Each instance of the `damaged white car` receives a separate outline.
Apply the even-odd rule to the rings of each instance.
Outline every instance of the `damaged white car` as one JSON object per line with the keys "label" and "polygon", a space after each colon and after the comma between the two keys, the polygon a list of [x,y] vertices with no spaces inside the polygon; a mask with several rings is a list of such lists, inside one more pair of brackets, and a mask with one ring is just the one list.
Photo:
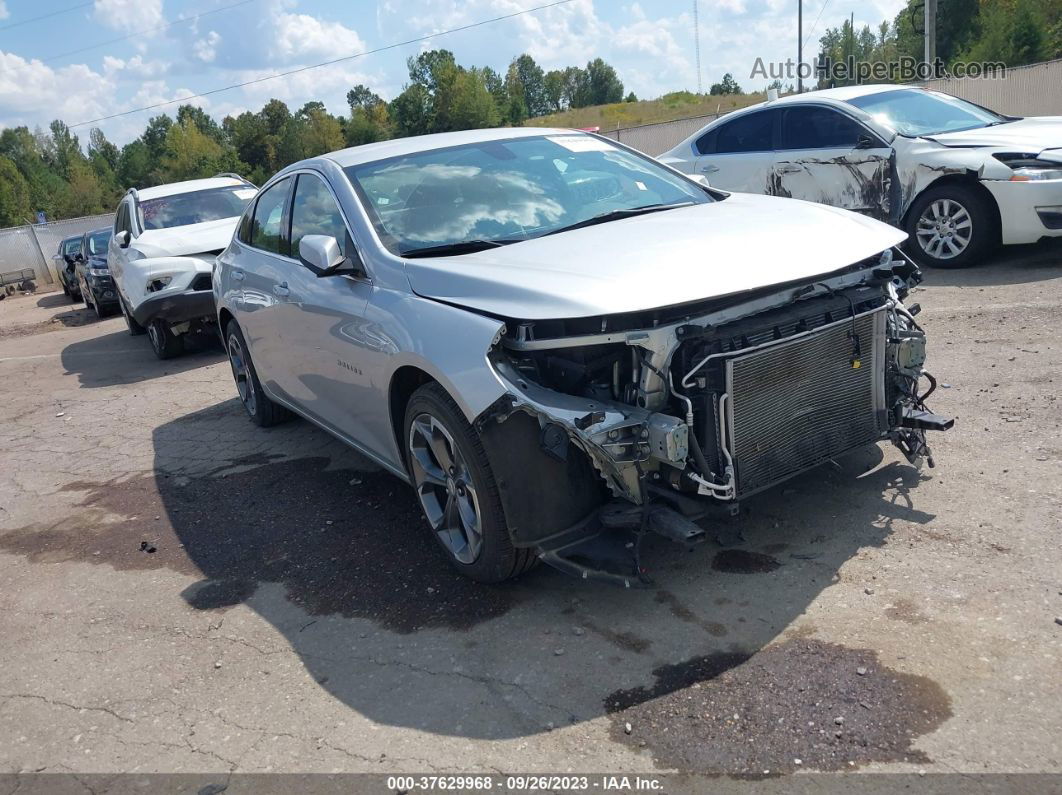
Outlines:
{"label": "damaged white car", "polygon": [[458,570],[481,581],[499,581],[520,573],[538,558],[576,575],[635,585],[643,581],[638,542],[650,531],[683,543],[704,537],[699,521],[851,449],[889,439],[914,463],[929,456],[925,432],[951,426],[924,406],[935,382],[923,368],[926,336],[902,300],[920,274],[896,249],[904,234],[871,218],[810,203],[715,191],[632,150],[595,136],[557,129],[471,131],[383,142],[325,155],[287,167],[264,186],[219,260],[213,288],[238,393],[251,420],[268,426],[295,412],[320,425],[414,486],[433,534]]}
{"label": "damaged white car", "polygon": [[108,252],[108,263],[117,288],[120,308],[132,335],[148,334],[154,353],[162,360],[183,352],[185,335],[213,327],[216,318],[211,282],[215,257],[226,246],[247,203],[256,193],[255,186],[235,174],[222,174],[215,177],[129,190],[118,206]]}
{"label": "damaged white car", "polygon": [[1062,235],[1062,117],[1021,118],[1003,115],[949,95],[924,89],[891,85],[845,87],[791,95],[732,113],[713,122],[662,156],[661,160],[686,173],[704,175],[718,188],[802,199],[858,211],[908,231],[911,253],[922,263],[940,267],[964,267],[974,264],[998,244],[1024,244]]}

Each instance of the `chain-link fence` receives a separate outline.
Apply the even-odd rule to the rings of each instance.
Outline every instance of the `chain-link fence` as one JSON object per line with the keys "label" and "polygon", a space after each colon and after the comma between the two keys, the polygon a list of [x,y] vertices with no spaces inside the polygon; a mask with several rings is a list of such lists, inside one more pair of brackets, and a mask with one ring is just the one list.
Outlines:
{"label": "chain-link fence", "polygon": [[634,148],[651,156],[656,157],[671,149],[711,121],[724,114],[709,114],[666,122],[650,124],[627,128],[623,128],[601,134]]}
{"label": "chain-link fence", "polygon": [[38,283],[50,284],[56,282],[54,255],[58,253],[59,244],[62,240],[89,231],[113,225],[114,214],[111,213],[39,224],[0,229],[0,274],[28,268],[33,268]]}

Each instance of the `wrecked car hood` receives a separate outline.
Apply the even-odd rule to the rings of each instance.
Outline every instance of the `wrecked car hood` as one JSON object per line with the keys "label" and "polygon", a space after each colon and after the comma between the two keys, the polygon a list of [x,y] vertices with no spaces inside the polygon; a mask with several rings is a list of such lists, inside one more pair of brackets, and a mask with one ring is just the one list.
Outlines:
{"label": "wrecked car hood", "polygon": [[726,295],[832,272],[874,255],[906,239],[905,233],[878,221],[840,209],[798,200],[736,193],[721,201],[633,217],[460,256],[406,261],[406,271],[414,293],[500,316],[524,319],[575,318],[652,309]]}
{"label": "wrecked car hood", "polygon": [[946,146],[953,147],[983,146],[987,147],[1006,148],[1014,151],[1038,153],[1045,149],[1055,149],[1057,153],[1062,147],[1062,117],[1031,117],[1011,122],[977,129],[933,135],[924,137]]}
{"label": "wrecked car hood", "polygon": [[183,256],[224,249],[230,242],[239,219],[239,216],[230,218],[156,230],[145,230],[132,245],[146,257]]}

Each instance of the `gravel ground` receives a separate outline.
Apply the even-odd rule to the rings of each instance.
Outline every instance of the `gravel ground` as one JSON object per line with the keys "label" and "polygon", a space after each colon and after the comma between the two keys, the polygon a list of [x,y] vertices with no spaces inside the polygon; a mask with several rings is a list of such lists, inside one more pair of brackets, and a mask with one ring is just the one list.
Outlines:
{"label": "gravel ground", "polygon": [[931,407],[958,418],[954,431],[933,440],[937,467],[918,472],[890,448],[867,448],[750,501],[738,523],[745,542],[727,550],[708,543],[689,552],[659,540],[645,549],[656,590],[626,591],[576,581],[542,566],[504,588],[475,585],[450,574],[432,545],[408,488],[304,421],[262,431],[243,418],[221,350],[209,344],[170,362],[155,361],[144,339],[127,336],[121,318],[72,322],[60,293],[0,301],[0,373],[4,397],[0,452],[0,771],[110,772],[347,771],[698,772],[746,777],[800,776],[812,771],[968,773],[1062,772],[1062,565],[1060,483],[1062,476],[1062,343],[1062,246],[1019,249],[966,272],[931,271],[917,297],[930,338],[930,368],[942,383]]}

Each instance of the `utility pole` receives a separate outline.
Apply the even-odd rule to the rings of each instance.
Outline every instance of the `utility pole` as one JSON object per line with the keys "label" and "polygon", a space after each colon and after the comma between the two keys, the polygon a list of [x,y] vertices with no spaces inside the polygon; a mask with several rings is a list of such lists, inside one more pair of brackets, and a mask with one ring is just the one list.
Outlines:
{"label": "utility pole", "polygon": [[703,94],[701,60],[699,26],[699,21],[698,0],[693,0],[693,12],[695,32],[695,52],[697,76],[697,80],[698,94]]}
{"label": "utility pole", "polygon": [[925,20],[924,24],[925,34],[925,42],[924,59],[928,67],[934,63],[936,56],[936,30],[937,8],[937,0],[925,0],[924,6],[925,12]]}
{"label": "utility pole", "polygon": [[803,0],[798,0],[798,48],[797,71],[797,93],[803,93],[802,72],[802,67],[803,59],[802,55],[803,47],[802,20],[802,4]]}

